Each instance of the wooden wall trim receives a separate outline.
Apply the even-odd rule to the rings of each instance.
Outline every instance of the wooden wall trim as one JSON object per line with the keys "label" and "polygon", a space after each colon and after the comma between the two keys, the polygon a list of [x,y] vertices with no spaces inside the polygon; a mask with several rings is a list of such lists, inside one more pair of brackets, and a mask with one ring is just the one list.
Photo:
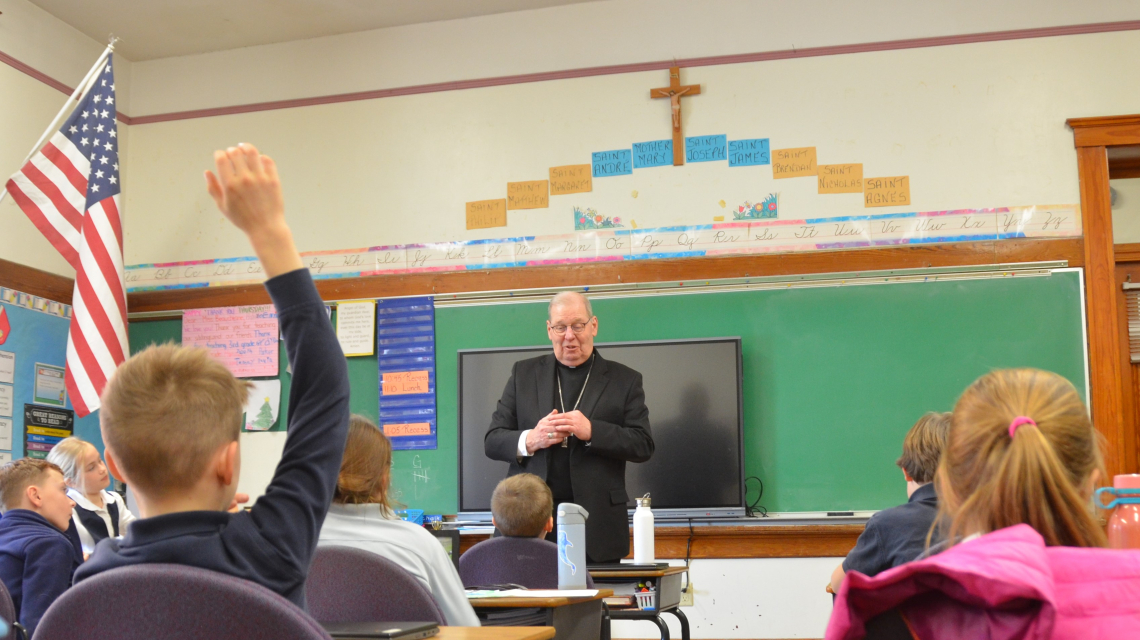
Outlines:
{"label": "wooden wall trim", "polygon": [[0,258],[0,286],[70,305],[71,304],[74,285],[73,279],[19,264]]}
{"label": "wooden wall trim", "polygon": [[1125,436],[1133,427],[1125,421],[1124,393],[1127,380],[1121,357],[1120,332],[1108,173],[1107,153],[1103,146],[1077,147],[1077,154],[1080,183],[1085,256],[1085,279],[1092,417],[1096,427],[1106,440],[1106,466],[1110,476],[1135,470],[1136,451],[1131,438]]}
{"label": "wooden wall trim", "polygon": [[1079,148],[1084,147],[1101,147],[1134,144],[1140,143],[1140,114],[1115,116],[1067,119],[1066,123],[1073,129],[1075,146]]}
{"label": "wooden wall trim", "polygon": [[[737,525],[695,526],[692,531],[692,544],[689,557],[695,559],[844,557],[853,547],[864,528],[862,524],[837,524],[833,525]],[[655,555],[658,560],[685,559],[690,532],[688,526],[656,526],[655,531]],[[472,534],[461,536],[461,554],[477,543],[489,538],[489,534]]]}
{"label": "wooden wall trim", "polygon": [[1140,243],[1120,243],[1114,245],[1114,259],[1117,264],[1129,262],[1140,262]]}
{"label": "wooden wall trim", "polygon": [[[760,254],[737,256],[603,262],[553,266],[403,274],[317,280],[318,289],[325,301],[400,296],[599,285],[644,282],[689,282],[709,279],[868,271],[1061,260],[1067,260],[1070,266],[1082,266],[1084,262],[1083,241],[1079,238],[1025,239],[943,244],[915,245],[806,253]],[[128,293],[128,308],[131,313],[269,303],[268,295],[260,284],[225,287],[195,288]]]}
{"label": "wooden wall trim", "polygon": [[1109,180],[1140,178],[1140,157],[1134,157],[1132,158],[1118,158],[1109,160]]}

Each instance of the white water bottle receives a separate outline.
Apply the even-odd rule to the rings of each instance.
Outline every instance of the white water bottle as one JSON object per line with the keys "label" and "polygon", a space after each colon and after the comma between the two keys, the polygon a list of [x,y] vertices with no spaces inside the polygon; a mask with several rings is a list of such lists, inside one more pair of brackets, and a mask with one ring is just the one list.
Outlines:
{"label": "white water bottle", "polygon": [[654,518],[650,506],[650,496],[648,492],[643,498],[637,498],[637,507],[633,515],[634,560],[634,564],[649,564],[655,561],[654,531]]}

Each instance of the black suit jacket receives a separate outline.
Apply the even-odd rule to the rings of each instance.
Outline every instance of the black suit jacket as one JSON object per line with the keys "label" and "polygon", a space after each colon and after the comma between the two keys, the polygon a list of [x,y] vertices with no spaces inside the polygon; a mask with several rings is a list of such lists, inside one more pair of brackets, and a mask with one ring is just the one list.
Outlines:
{"label": "black suit jacket", "polygon": [[[625,462],[644,462],[651,457],[654,447],[640,373],[619,363],[606,361],[598,352],[579,409],[591,422],[591,440],[587,443],[575,438],[570,439],[570,476],[576,502],[587,510],[587,554],[595,561],[615,560],[629,554],[629,536],[625,479]],[[516,362],[485,436],[485,451],[488,458],[510,462],[509,475],[528,472],[547,479],[547,449],[537,450],[533,456],[518,458],[519,432],[532,428],[555,407],[555,356],[548,355]]]}

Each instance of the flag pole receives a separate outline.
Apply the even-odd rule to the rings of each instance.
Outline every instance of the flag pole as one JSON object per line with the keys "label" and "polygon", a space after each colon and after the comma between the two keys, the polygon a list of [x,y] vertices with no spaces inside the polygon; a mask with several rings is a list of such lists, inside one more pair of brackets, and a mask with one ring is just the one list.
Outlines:
{"label": "flag pole", "polygon": [[[107,58],[114,50],[114,46],[119,38],[112,37],[109,44],[76,88],[24,159],[19,166],[23,167],[42,146],[58,127],[60,121],[76,101],[90,88]],[[9,194],[5,189],[0,192],[0,202]]]}

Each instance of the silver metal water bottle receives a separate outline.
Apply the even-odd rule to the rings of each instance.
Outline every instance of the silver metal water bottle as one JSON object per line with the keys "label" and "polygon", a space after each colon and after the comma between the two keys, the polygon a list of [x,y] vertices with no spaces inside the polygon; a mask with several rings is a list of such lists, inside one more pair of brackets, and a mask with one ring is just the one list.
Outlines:
{"label": "silver metal water bottle", "polygon": [[589,514],[581,506],[571,503],[560,503],[557,508],[558,582],[558,589],[587,589],[586,544],[585,524]]}

